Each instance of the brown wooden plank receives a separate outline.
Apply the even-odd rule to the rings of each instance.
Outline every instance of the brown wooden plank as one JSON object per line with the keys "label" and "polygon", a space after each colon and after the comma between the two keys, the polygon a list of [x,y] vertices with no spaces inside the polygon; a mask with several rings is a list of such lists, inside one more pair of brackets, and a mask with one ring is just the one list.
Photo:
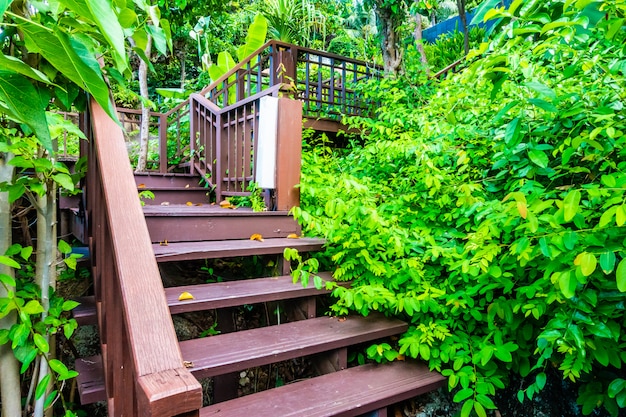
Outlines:
{"label": "brown wooden plank", "polygon": [[[291,299],[329,293],[325,289],[317,290],[311,281],[306,289],[299,283],[293,284],[291,276],[278,276],[280,277],[260,278],[249,280],[232,281],[217,283],[172,287],[165,289],[166,298],[172,314],[195,311],[232,307],[248,304]],[[95,301],[93,296],[86,296],[76,300],[82,302],[72,312],[79,325],[92,324],[96,326],[97,322]],[[185,291],[191,293],[195,299],[182,301],[178,300],[180,294]],[[332,278],[329,272],[321,272],[320,277],[325,281],[330,281]],[[339,285],[348,286],[350,282],[338,282]]]}
{"label": "brown wooden plank", "polygon": [[169,243],[166,247],[165,245],[153,244],[153,250],[158,262],[178,261],[182,260],[223,258],[241,256],[276,254],[282,254],[285,248],[293,248],[297,249],[301,252],[314,251],[320,250],[326,241],[316,238],[303,238],[297,239],[277,238],[275,239],[265,239],[263,242],[248,240],[210,241],[200,242],[189,242]]}
{"label": "brown wooden plank", "polygon": [[76,359],[75,364],[76,370],[79,374],[77,378],[77,383],[81,404],[85,405],[100,401],[106,400],[106,394],[105,390],[102,357],[99,355],[90,357]]}
{"label": "brown wooden plank", "polygon": [[331,417],[352,417],[361,415],[439,388],[445,384],[445,378],[438,373],[430,372],[424,364],[412,361],[401,362],[397,361],[381,365],[373,364],[356,367],[295,383],[206,407],[200,410],[200,417],[239,417],[244,416],[267,417]]}
{"label": "brown wooden plank", "polygon": [[81,303],[71,311],[73,318],[77,321],[78,325],[98,325],[97,320],[95,298],[92,296],[76,297],[74,301]]}
{"label": "brown wooden plank", "polygon": [[371,315],[367,317],[353,316],[345,318],[323,317],[244,331],[217,335],[210,337],[180,342],[183,359],[194,364],[189,370],[198,378],[203,378],[243,370],[248,368],[314,354],[398,334],[407,330],[407,324],[397,319],[387,318],[381,315]]}
{"label": "brown wooden plank", "polygon": [[[261,278],[196,285],[165,288],[166,298],[172,314],[195,311],[239,306],[250,304],[312,296],[328,293],[325,289],[317,290],[311,281],[306,289],[299,283],[294,284],[290,275],[275,277]],[[178,299],[181,293],[186,291],[193,295],[195,299],[182,301]],[[332,281],[332,276],[328,271],[319,274],[324,281]],[[349,285],[346,281],[340,284]]]}

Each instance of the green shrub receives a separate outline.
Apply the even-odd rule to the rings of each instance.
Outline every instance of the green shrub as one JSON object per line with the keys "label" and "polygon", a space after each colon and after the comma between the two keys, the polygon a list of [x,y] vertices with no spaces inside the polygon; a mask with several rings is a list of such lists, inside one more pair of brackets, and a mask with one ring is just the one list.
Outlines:
{"label": "green shrub", "polygon": [[[434,73],[461,59],[464,55],[464,37],[463,32],[456,30],[456,31],[439,36],[433,44],[425,43],[424,48],[429,66]],[[469,31],[470,48],[476,48],[484,41],[485,35],[485,29],[474,26]]]}
{"label": "green shrub", "polygon": [[512,10],[491,12],[505,24],[490,45],[484,44],[466,70],[434,87],[416,87],[394,80],[383,80],[364,89],[370,101],[378,103],[376,118],[347,120],[365,132],[362,145],[344,152],[310,144],[304,155],[301,208],[294,211],[307,233],[326,237],[328,243],[327,258],[337,278],[355,281],[351,289],[335,287],[335,313],[380,311],[404,317],[411,326],[398,343],[398,352],[427,361],[431,368],[445,374],[456,401],[463,402],[462,416],[485,416],[496,390],[505,387],[511,374],[522,376],[518,399],[531,398],[545,386],[547,369],[558,369],[564,378],[579,383],[579,402],[585,415],[602,405],[615,417],[626,405],[626,385],[622,368],[626,358],[626,114],[624,107],[626,100],[626,0],[600,1],[531,0],[513,2]]}

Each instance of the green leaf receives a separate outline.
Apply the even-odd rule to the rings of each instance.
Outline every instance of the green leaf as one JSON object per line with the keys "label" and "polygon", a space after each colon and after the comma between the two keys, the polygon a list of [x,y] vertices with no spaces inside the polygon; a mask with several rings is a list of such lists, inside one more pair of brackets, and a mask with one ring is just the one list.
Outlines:
{"label": "green leaf", "polygon": [[57,396],[58,392],[57,390],[53,390],[46,398],[44,402],[44,408],[46,408],[50,407],[55,400]]}
{"label": "green leaf", "polygon": [[474,400],[472,399],[468,399],[463,405],[461,411],[461,417],[470,417],[474,404]]}
{"label": "green leaf", "polygon": [[0,16],[3,16],[5,12],[8,8],[9,6],[12,2],[12,0],[0,0]]}
{"label": "green leaf", "polygon": [[486,0],[479,4],[481,5],[477,9],[471,22],[470,25],[475,25],[483,22],[484,18],[488,11],[494,8],[500,4],[500,0]]}
{"label": "green leaf", "polygon": [[616,221],[616,225],[619,227],[623,226],[626,222],[626,207],[622,204],[621,206],[617,206],[615,213]]}
{"label": "green leaf", "polygon": [[74,191],[74,183],[71,177],[72,176],[70,176],[66,174],[60,173],[52,176],[52,177],[57,184],[64,189],[70,191]]}
{"label": "green leaf", "polygon": [[564,221],[569,222],[574,218],[578,211],[581,198],[581,194],[579,190],[571,190],[564,199],[563,203],[564,215]]}
{"label": "green leaf", "polygon": [[486,411],[482,404],[477,401],[475,401],[474,404],[474,409],[478,417],[487,417]]}
{"label": "green leaf", "polygon": [[601,268],[605,274],[608,274],[612,272],[615,266],[616,258],[615,253],[611,251],[601,253],[599,261]]}
{"label": "green leaf", "polygon": [[546,383],[547,377],[545,373],[544,372],[540,372],[536,377],[536,384],[539,389],[543,389]]}
{"label": "green leaf", "polygon": [[507,145],[512,146],[516,146],[519,136],[521,128],[519,121],[517,117],[510,122],[509,122],[506,129],[504,138]]}
{"label": "green leaf", "polygon": [[30,66],[25,63],[19,59],[13,56],[5,55],[0,52],[0,68],[1,68],[10,72],[17,73],[40,82],[46,84],[50,84],[51,82],[46,75],[37,69]]}
{"label": "green leaf", "polygon": [[40,302],[36,300],[30,300],[23,308],[22,306],[22,311],[23,311],[30,315],[34,315],[42,313],[44,309]]}
{"label": "green leaf", "polygon": [[35,332],[34,337],[34,342],[37,347],[40,351],[44,353],[48,353],[49,349],[49,345],[47,341],[41,334]]}
{"label": "green leaf", "polygon": [[455,395],[453,399],[454,402],[460,402],[465,400],[473,396],[474,392],[472,388],[466,388],[459,390]]}
{"label": "green leaf", "polygon": [[533,82],[528,82],[524,84],[525,86],[538,93],[551,99],[551,100],[555,100],[556,98],[556,93],[549,87],[539,82],[531,81]]}
{"label": "green leaf", "polygon": [[18,16],[17,19],[19,28],[24,32],[26,45],[32,52],[39,53],[57,69],[69,79],[89,92],[113,120],[117,120],[117,115],[109,99],[109,91],[104,79],[94,52],[86,45],[76,37],[71,37],[59,29],[52,31],[40,25]]}
{"label": "green leaf", "polygon": [[2,255],[0,255],[0,264],[2,264],[15,269],[19,269],[22,267],[16,261],[6,256]]}
{"label": "green leaf", "polygon": [[85,0],[85,3],[91,12],[91,15],[96,24],[100,28],[100,32],[113,48],[113,54],[116,64],[117,69],[121,72],[125,71],[128,65],[127,64],[124,33],[110,1],[102,0]]}
{"label": "green leaf", "polygon": [[575,295],[575,291],[577,286],[577,280],[574,273],[573,275],[570,271],[564,271],[559,274],[559,280],[558,280],[561,291],[566,298],[571,298]]}
{"label": "green leaf", "polygon": [[33,247],[31,246],[26,246],[21,249],[20,255],[24,260],[28,260],[30,257],[33,251]]}
{"label": "green leaf", "polygon": [[549,159],[547,155],[542,151],[533,149],[533,150],[528,151],[528,155],[531,161],[535,164],[542,168],[546,168],[547,167],[549,163]]}
{"label": "green leaf", "polygon": [[583,252],[576,257],[579,261],[579,265],[581,269],[582,274],[586,277],[591,275],[595,270],[597,266],[597,260],[594,254],[586,252]]}
{"label": "green leaf", "polygon": [[5,274],[0,274],[0,283],[8,287],[14,287],[16,286],[16,282],[14,278],[9,275]]}
{"label": "green leaf", "polygon": [[248,29],[245,44],[237,49],[237,56],[240,62],[242,61],[262,46],[265,42],[267,34],[268,23],[266,18],[262,14],[258,13],[255,17]]}
{"label": "green leaf", "polygon": [[48,374],[45,376],[38,382],[35,393],[35,398],[38,399],[42,397],[45,393],[47,389],[50,379],[51,376],[52,375]]}
{"label": "green leaf", "polygon": [[72,249],[70,245],[66,242],[64,240],[60,239],[58,242],[58,250],[63,254],[67,254],[71,253]]}
{"label": "green leaf", "polygon": [[10,112],[11,117],[15,118],[18,122],[26,124],[33,132],[41,145],[50,152],[52,151],[52,141],[46,120],[45,107],[47,103],[43,103],[38,92],[28,79],[19,74],[2,69],[0,72],[0,101],[4,102]]}
{"label": "green leaf", "polygon": [[558,113],[558,108],[552,104],[544,100],[535,98],[533,98],[528,100],[529,103],[542,109],[548,112],[554,113]]}
{"label": "green leaf", "polygon": [[626,258],[621,260],[617,267],[616,274],[617,287],[620,292],[626,292]]}

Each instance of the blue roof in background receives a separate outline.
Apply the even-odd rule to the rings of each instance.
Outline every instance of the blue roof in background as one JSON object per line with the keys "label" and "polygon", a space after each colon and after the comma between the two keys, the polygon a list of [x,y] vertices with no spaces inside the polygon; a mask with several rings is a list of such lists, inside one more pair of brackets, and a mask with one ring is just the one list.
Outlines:
{"label": "blue roof in background", "polygon": [[[443,34],[453,32],[456,30],[462,31],[460,17],[457,15],[433,26],[423,31],[422,35],[425,42],[434,43],[439,36]],[[467,17],[468,27],[470,28],[474,25],[469,25],[473,18],[476,9],[466,13]],[[488,28],[494,25],[494,20],[479,24],[476,26]],[[504,5],[508,7],[512,0],[503,0]]]}

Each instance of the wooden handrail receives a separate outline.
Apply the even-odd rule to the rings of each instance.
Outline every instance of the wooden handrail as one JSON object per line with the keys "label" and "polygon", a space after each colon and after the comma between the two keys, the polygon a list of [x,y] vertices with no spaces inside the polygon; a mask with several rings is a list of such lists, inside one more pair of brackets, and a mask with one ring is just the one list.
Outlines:
{"label": "wooden handrail", "polygon": [[447,66],[436,73],[434,75],[430,76],[430,78],[435,79],[440,79],[447,75],[450,72],[455,72],[456,68],[464,61],[464,57],[460,59]]}
{"label": "wooden handrail", "polygon": [[90,103],[91,127],[87,196],[87,213],[90,220],[90,243],[94,265],[94,282],[102,338],[106,383],[110,409],[109,415],[179,416],[197,416],[202,403],[201,385],[184,366],[164,292],[162,283],[136,187],[121,129],[92,98]]}

